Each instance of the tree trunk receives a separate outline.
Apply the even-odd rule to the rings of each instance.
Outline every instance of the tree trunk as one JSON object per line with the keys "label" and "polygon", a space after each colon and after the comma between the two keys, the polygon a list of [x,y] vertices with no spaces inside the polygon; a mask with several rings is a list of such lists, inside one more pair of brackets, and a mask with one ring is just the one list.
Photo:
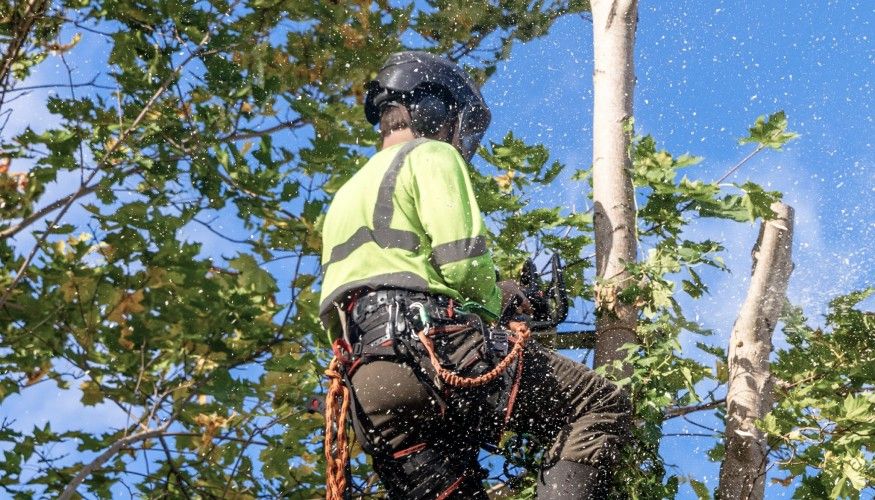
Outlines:
{"label": "tree trunk", "polygon": [[789,278],[792,271],[791,250],[794,218],[792,207],[776,202],[771,208],[777,215],[776,219],[763,222],[757,242],[752,251],[753,265],[751,281],[747,296],[731,333],[728,362],[729,378],[725,435],[725,458],[721,466],[717,497],[725,500],[750,499],[761,500],[764,494],[767,451],[764,433],[754,426],[755,420],[763,418],[770,410],[773,402],[772,383],[769,367],[769,358],[772,348],[772,335],[783,306]]}
{"label": "tree trunk", "polygon": [[[637,245],[634,194],[630,173],[631,161],[629,151],[635,77],[633,59],[634,44],[637,21],[637,0],[593,0],[591,4],[593,27],[594,55],[593,178],[594,220],[597,277],[596,300],[598,311],[595,366],[607,365],[624,356],[618,350],[622,345],[636,340],[635,334],[637,310],[633,305],[619,303],[616,295],[628,285],[629,275],[625,269],[625,263],[636,261]],[[623,373],[628,374],[630,368],[624,366]]]}

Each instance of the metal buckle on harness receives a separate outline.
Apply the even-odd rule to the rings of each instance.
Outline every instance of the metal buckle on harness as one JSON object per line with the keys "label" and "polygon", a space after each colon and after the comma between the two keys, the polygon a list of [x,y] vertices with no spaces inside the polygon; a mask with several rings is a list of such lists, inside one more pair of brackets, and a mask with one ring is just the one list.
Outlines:
{"label": "metal buckle on harness", "polygon": [[492,329],[486,327],[487,334],[485,339],[487,348],[491,352],[502,356],[506,356],[509,350],[509,331],[502,328]]}
{"label": "metal buckle on harness", "polygon": [[414,338],[418,338],[414,335],[422,331],[428,332],[433,325],[426,306],[421,302],[418,301],[408,304],[407,309],[411,314],[407,316],[407,320],[410,322],[413,329]]}

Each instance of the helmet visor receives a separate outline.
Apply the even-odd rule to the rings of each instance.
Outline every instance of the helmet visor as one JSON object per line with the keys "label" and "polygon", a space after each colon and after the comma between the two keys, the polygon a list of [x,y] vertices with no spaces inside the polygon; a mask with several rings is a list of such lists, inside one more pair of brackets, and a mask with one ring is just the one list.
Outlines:
{"label": "helmet visor", "polygon": [[489,123],[489,114],[479,107],[468,105],[459,114],[453,139],[453,144],[467,161],[470,162],[477,150],[484,134]]}

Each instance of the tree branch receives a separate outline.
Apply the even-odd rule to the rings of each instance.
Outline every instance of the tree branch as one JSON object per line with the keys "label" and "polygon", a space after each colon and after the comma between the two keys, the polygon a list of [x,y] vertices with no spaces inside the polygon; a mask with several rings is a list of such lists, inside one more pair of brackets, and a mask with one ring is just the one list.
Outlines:
{"label": "tree branch", "polygon": [[165,432],[169,424],[169,420],[168,423],[158,428],[148,430],[139,432],[117,441],[104,452],[80,470],[68,484],[60,496],[58,500],[70,500],[76,492],[76,490],[87,477],[102,466],[106,462],[122,449],[137,442],[160,436]]}
{"label": "tree branch", "polygon": [[746,498],[761,500],[764,496],[764,478],[767,459],[767,446],[765,434],[755,426],[755,421],[764,417],[771,409],[774,400],[773,391],[774,383],[769,359],[772,348],[772,335],[781,313],[792,268],[791,252],[793,232],[793,209],[781,203],[774,203],[771,207],[777,218],[762,222],[759,236],[753,250],[754,265],[748,293],[731,333],[728,360],[729,375],[726,402],[725,459],[721,465],[718,492],[720,498]]}
{"label": "tree branch", "polygon": [[[12,38],[8,43],[7,49],[0,64],[0,84],[4,96],[5,96],[7,83],[11,72],[12,67],[18,58],[18,54],[27,39],[32,28],[37,18],[43,14],[51,3],[47,0],[29,0],[20,19],[20,22],[14,25]],[[11,17],[16,17],[13,13]],[[2,100],[0,100],[0,105],[2,105]]]}
{"label": "tree branch", "polygon": [[726,399],[721,399],[697,405],[692,405],[690,406],[667,408],[664,414],[666,420],[684,416],[692,413],[714,409],[724,405],[725,405]]}
{"label": "tree branch", "polygon": [[[100,183],[99,181],[89,185],[83,186],[78,190],[43,207],[32,214],[22,219],[19,223],[0,231],[0,239],[4,239],[12,237],[35,222],[52,212],[82,197],[92,193],[98,189]],[[139,170],[139,167],[133,167],[121,173],[125,176],[135,173]]]}
{"label": "tree branch", "polygon": [[283,122],[277,125],[261,130],[243,131],[227,135],[218,139],[223,142],[242,140],[260,137],[272,134],[281,130],[298,128],[302,126],[306,123],[301,117],[294,120]]}
{"label": "tree branch", "polygon": [[20,87],[17,87],[13,89],[8,89],[7,92],[26,92],[39,89],[55,88],[59,87],[72,88],[77,88],[88,87],[106,90],[116,90],[116,87],[109,86],[105,85],[97,84],[96,81],[99,76],[99,74],[93,77],[89,82],[73,83],[74,84],[66,83],[44,84]]}

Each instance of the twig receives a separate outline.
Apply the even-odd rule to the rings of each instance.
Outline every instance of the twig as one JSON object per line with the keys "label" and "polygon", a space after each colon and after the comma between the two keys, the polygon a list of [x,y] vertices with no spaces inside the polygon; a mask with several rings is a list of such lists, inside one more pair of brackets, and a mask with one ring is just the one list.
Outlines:
{"label": "twig", "polygon": [[725,405],[725,398],[723,399],[716,400],[698,405],[669,408],[665,410],[665,418],[666,420],[686,415],[700,411],[704,411],[714,409],[719,407]]}
{"label": "twig", "polygon": [[[95,183],[81,188],[75,192],[70,194],[51,203],[38,210],[29,216],[22,219],[19,223],[15,225],[0,231],[0,239],[6,239],[15,235],[39,219],[52,212],[57,209],[62,207],[78,198],[94,192],[100,187],[100,181]],[[140,167],[132,167],[120,173],[124,176],[130,175],[138,172]]]}
{"label": "twig", "polygon": [[[222,495],[224,499],[227,495],[243,457],[250,444],[254,442],[255,437],[261,434],[266,429],[283,419],[283,417],[275,417],[262,427],[256,426],[248,439],[243,442],[243,446],[240,447],[240,451],[237,457],[224,487]],[[266,446],[269,444],[265,443],[263,444]]]}
{"label": "twig", "polygon": [[73,88],[91,87],[93,88],[105,90],[116,90],[116,87],[99,84],[95,83],[100,74],[97,74],[90,82],[72,83],[64,83],[44,84],[21,87],[15,87],[17,88],[7,90],[7,92],[26,92],[39,89],[54,88],[60,87]]}
{"label": "twig", "polygon": [[754,150],[741,160],[737,164],[731,168],[722,176],[716,181],[715,180],[715,184],[719,184],[731,175],[736,171],[748,161],[765,148],[765,145],[760,144]]}
{"label": "twig", "polygon": [[699,423],[692,420],[687,416],[682,416],[683,420],[688,423],[692,425],[711,432],[715,435],[721,435],[722,431]]}
{"label": "twig", "polygon": [[174,462],[165,438],[166,434],[159,436],[159,441],[161,444],[167,460],[168,467],[171,472],[177,479],[177,483],[185,497],[189,500],[191,498],[186,488],[187,487],[191,490],[191,486],[186,479],[177,468]]}
{"label": "twig", "polygon": [[18,54],[25,42],[37,18],[43,14],[50,4],[49,0],[29,0],[20,19],[19,23],[15,22],[16,13],[9,13],[12,20],[13,27],[10,39],[8,43],[7,49],[0,64],[0,88],[2,88],[2,95],[0,95],[0,108],[5,100],[6,89],[13,66],[18,59]]}
{"label": "twig", "polygon": [[713,438],[716,436],[712,434],[700,433],[667,433],[662,435],[665,437],[708,437]]}
{"label": "twig", "polygon": [[260,137],[267,135],[286,129],[293,129],[298,128],[304,125],[305,121],[300,118],[295,119],[295,120],[283,122],[277,125],[261,130],[247,131],[235,133],[222,137],[219,140],[223,142],[242,140]]}
{"label": "twig", "polygon": [[[259,446],[272,446],[271,443],[264,441],[238,438],[228,435],[217,435],[212,438],[221,441],[237,442],[242,443],[251,444]],[[203,434],[186,432],[173,432],[162,434],[166,437],[199,437]],[[253,434],[257,435],[264,432],[264,428],[259,428],[260,430]],[[279,419],[276,419],[270,423],[272,425]]]}

